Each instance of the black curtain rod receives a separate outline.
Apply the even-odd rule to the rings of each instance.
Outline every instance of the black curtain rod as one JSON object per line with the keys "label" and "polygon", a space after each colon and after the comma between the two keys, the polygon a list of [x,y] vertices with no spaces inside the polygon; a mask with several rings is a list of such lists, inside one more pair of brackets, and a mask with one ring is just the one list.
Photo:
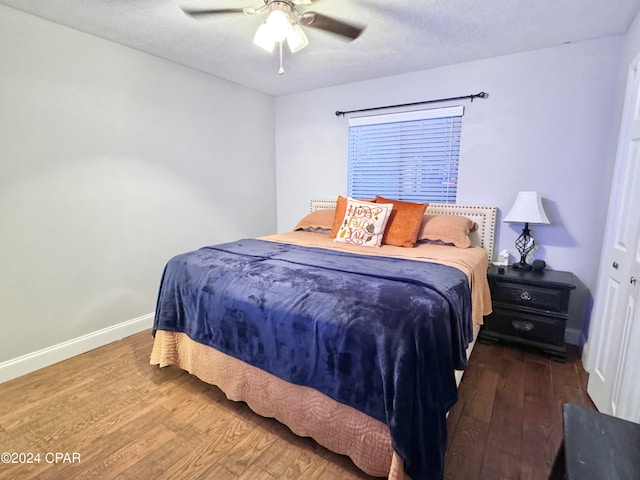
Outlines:
{"label": "black curtain rod", "polygon": [[336,116],[343,116],[346,114],[364,112],[385,109],[411,106],[434,103],[458,100],[464,100],[469,99],[472,103],[475,98],[480,98],[485,99],[488,97],[488,93],[484,92],[479,92],[481,93],[462,96],[430,100],[403,104],[384,106],[362,109],[346,111],[335,111]]}

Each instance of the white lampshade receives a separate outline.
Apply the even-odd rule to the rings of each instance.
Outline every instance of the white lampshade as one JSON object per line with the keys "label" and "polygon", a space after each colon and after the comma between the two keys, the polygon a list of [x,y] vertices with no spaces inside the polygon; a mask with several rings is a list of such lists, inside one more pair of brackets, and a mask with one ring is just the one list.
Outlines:
{"label": "white lampshade", "polygon": [[541,198],[538,192],[519,192],[513,206],[507,215],[503,219],[504,222],[533,223],[534,224],[550,224],[549,220],[543,208]]}
{"label": "white lampshade", "polygon": [[308,39],[302,28],[296,23],[292,27],[289,31],[287,35],[287,41],[289,48],[292,53],[300,50],[308,45],[309,43]]}
{"label": "white lampshade", "polygon": [[257,30],[253,40],[253,43],[263,49],[270,53],[272,52],[276,42],[273,38],[270,27],[266,23],[262,23]]}

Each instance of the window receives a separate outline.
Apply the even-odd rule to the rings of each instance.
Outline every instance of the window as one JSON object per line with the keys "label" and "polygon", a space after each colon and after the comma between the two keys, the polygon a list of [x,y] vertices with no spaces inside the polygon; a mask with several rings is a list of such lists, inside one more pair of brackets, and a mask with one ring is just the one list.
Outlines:
{"label": "window", "polygon": [[369,199],[377,195],[402,200],[422,202],[455,203],[457,187],[459,153],[463,106],[450,107],[390,114],[349,118],[348,196]]}

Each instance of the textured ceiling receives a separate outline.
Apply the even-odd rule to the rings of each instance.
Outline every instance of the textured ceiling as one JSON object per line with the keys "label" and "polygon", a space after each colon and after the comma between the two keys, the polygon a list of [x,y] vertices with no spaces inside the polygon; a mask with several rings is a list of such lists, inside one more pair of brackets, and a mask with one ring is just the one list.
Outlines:
{"label": "textured ceiling", "polygon": [[264,19],[263,15],[228,14],[196,20],[185,15],[179,7],[225,8],[230,7],[259,7],[264,0],[0,0],[4,4],[58,23],[209,73],[272,95],[280,95],[440,66],[624,33],[640,7],[640,0],[321,0],[302,10],[312,10],[344,21],[367,25],[364,33],[352,43],[326,32],[305,28],[311,44],[295,54],[284,51],[285,74],[279,77],[277,53],[269,54],[252,44],[253,34]]}

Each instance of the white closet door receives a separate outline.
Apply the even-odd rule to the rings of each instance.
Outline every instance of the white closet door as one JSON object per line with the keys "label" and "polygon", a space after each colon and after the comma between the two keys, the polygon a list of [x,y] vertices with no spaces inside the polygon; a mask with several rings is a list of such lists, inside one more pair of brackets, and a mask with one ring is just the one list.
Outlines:
{"label": "white closet door", "polygon": [[588,392],[599,410],[606,413],[636,421],[640,421],[640,390],[637,386],[640,379],[640,319],[638,301],[640,269],[640,57],[637,57],[630,68],[619,144],[600,268],[600,275],[589,340],[591,348],[588,363],[590,370]]}

